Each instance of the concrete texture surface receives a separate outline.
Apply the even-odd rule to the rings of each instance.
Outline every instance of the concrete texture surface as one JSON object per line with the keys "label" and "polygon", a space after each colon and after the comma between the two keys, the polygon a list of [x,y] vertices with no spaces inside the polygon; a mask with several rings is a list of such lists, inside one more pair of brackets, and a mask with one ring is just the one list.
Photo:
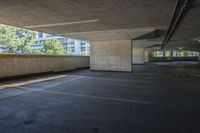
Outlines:
{"label": "concrete texture surface", "polygon": [[113,71],[118,71],[131,72],[132,70],[132,51],[131,40],[115,40],[111,41],[92,41],[90,42],[91,46],[90,66],[91,70]]}
{"label": "concrete texture surface", "polygon": [[199,65],[169,65],[162,65],[135,65],[135,73],[101,72],[92,72],[85,70],[64,73],[57,75],[42,76],[38,77],[11,81],[1,83],[0,96],[0,132],[3,133],[88,133],[196,133],[200,132],[199,124],[200,114],[199,116],[200,108],[200,92],[199,88],[200,78],[187,76],[183,74],[200,74]]}
{"label": "concrete texture surface", "polygon": [[145,50],[144,53],[144,62],[147,63],[149,62],[149,51]]}
{"label": "concrete texture surface", "polygon": [[[161,31],[161,36],[152,36],[152,38],[147,37],[140,40],[135,41],[134,45],[141,47],[153,46],[156,44],[161,45],[165,35],[169,27],[170,19],[172,18],[175,7],[178,0],[106,0],[55,0],[0,0],[0,23],[7,24],[38,31],[79,39],[96,41],[97,40],[129,40],[142,37],[155,31]],[[176,48],[183,47],[200,50],[199,43],[199,36],[200,32],[199,28],[200,22],[200,4],[199,0],[190,0],[190,4],[185,7],[185,13],[182,18],[178,27],[167,48],[171,49]]]}
{"label": "concrete texture surface", "polygon": [[[129,0],[122,1],[120,0],[86,0],[82,1],[78,0],[69,0],[71,1],[63,0],[28,0],[30,1],[24,0],[5,0],[0,2],[0,6],[1,10],[0,17],[0,22],[3,23],[31,29],[34,30],[49,33],[59,34],[65,36],[87,40],[105,40],[106,38],[110,40],[114,40],[116,35],[120,41],[120,39],[132,39],[141,33],[146,34],[146,30],[149,32],[158,28],[163,27],[160,29],[166,29],[168,24],[175,5],[176,0],[153,0],[149,1]],[[107,36],[111,38],[105,37]]]}
{"label": "concrete texture surface", "polygon": [[48,72],[56,72],[63,71],[72,70],[89,66],[89,56],[58,56],[38,55],[27,55],[9,54],[0,54],[0,65],[1,63],[0,70],[0,78],[15,76],[19,76],[22,75],[39,73]]}
{"label": "concrete texture surface", "polygon": [[132,53],[132,63],[135,64],[144,64],[145,60],[145,55],[144,48],[133,48]]}
{"label": "concrete texture surface", "polygon": [[199,31],[200,23],[200,17],[196,17],[200,15],[200,1],[198,0],[190,0],[191,3],[189,7],[188,8],[187,12],[186,12],[182,21],[178,27],[173,37],[172,38],[173,42],[172,40],[167,46],[167,48],[182,47],[180,46],[184,47],[194,49],[192,50],[196,49],[200,50],[199,44],[198,40],[200,39],[200,29]]}

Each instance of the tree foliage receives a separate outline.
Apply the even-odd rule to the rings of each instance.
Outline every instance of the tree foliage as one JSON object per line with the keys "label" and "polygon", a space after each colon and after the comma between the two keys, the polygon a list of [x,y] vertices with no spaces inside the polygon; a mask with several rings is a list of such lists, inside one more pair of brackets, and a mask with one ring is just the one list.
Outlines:
{"label": "tree foliage", "polygon": [[32,48],[31,46],[35,43],[36,39],[35,41],[36,32],[25,29],[18,28],[11,26],[0,24],[0,45],[2,45],[6,47],[8,53],[12,53],[31,54],[49,54],[53,55],[64,54],[64,49],[60,42],[56,39],[47,39],[43,45],[43,50],[32,50]]}
{"label": "tree foliage", "polygon": [[60,42],[56,39],[49,39],[47,40],[46,40],[43,46],[44,48],[44,50],[43,50],[45,54],[57,55],[61,55],[64,54],[64,49]]}
{"label": "tree foliage", "polygon": [[40,55],[41,54],[45,54],[41,51],[43,50],[35,49],[37,50],[32,50],[32,54]]}
{"label": "tree foliage", "polygon": [[27,54],[32,52],[31,47],[35,40],[35,36],[37,34],[33,31],[28,30],[24,29],[18,28],[11,26],[0,24],[0,44],[3,45],[7,48],[7,52],[10,53],[22,53]]}

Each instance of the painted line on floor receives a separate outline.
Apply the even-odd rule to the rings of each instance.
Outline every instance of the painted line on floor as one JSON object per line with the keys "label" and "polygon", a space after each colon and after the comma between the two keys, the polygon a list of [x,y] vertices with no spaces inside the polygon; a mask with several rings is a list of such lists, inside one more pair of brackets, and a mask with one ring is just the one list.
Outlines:
{"label": "painted line on floor", "polygon": [[15,83],[1,84],[0,85],[0,89],[8,88],[20,86],[30,84],[41,82],[52,80],[57,79],[63,78],[67,76],[68,75],[60,75],[58,76],[48,77],[37,79],[26,81],[22,81]]}
{"label": "painted line on floor", "polygon": [[24,87],[16,87],[18,88],[30,90],[33,92],[35,91],[44,92],[50,93],[53,94],[67,95],[81,97],[89,98],[98,99],[112,101],[122,102],[135,103],[139,104],[143,104],[147,105],[152,103],[147,101],[136,100],[124,99],[120,98],[106,97],[93,95],[81,94],[76,93],[62,92],[54,91],[50,90],[46,90],[34,88]]}
{"label": "painted line on floor", "polygon": [[0,88],[1,89],[16,87],[17,88],[29,90],[28,92],[22,93],[20,94],[24,94],[36,91],[52,93],[53,94],[68,95],[80,97],[92,98],[97,99],[113,101],[122,102],[134,103],[141,104],[151,104],[151,103],[147,101],[135,100],[125,99],[119,98],[107,97],[92,95],[82,94],[74,93],[64,92],[60,92],[56,91],[48,90],[47,89],[55,87],[67,82],[80,79],[84,77],[83,76],[73,77],[72,78],[67,80],[67,79],[61,82],[56,83],[48,85],[45,86],[40,89],[29,87],[24,87],[21,85],[26,85],[28,84],[40,82],[56,79],[66,77],[66,75],[59,75],[61,76],[57,76],[45,78],[33,80],[21,83],[17,83],[5,85],[1,85]]}
{"label": "painted line on floor", "polygon": [[83,76],[90,79],[94,79],[105,80],[110,80],[118,82],[126,82],[139,83],[153,83],[150,81],[146,80],[132,79],[119,79],[113,78],[101,77],[97,77],[87,76]]}
{"label": "painted line on floor", "polygon": [[0,100],[2,100],[15,97],[25,94],[27,94],[34,91],[29,90],[27,90],[29,91],[19,93],[17,94],[13,94],[5,96],[0,96]]}
{"label": "painted line on floor", "polygon": [[[32,87],[28,88],[30,87],[15,86],[11,86],[13,87],[9,87],[1,88],[0,86],[0,90],[3,89],[1,90],[9,88],[19,89],[19,88],[27,90],[25,91],[27,92],[22,92],[17,94],[13,94],[3,97],[0,96],[0,100],[14,97],[29,93],[33,92],[34,91],[36,90],[34,89],[29,89]],[[69,79],[64,79],[66,80],[57,83],[49,84],[51,85],[46,85],[40,88],[42,89],[40,90],[52,88],[60,85],[64,83],[67,83],[71,81],[78,80],[84,77],[80,76],[75,76],[77,77],[73,77]],[[17,88],[14,88],[15,87]]]}
{"label": "painted line on floor", "polygon": [[76,76],[69,79],[66,79],[63,81],[56,83],[45,85],[44,84],[42,88],[41,86],[41,91],[43,89],[47,89],[59,86],[59,85],[70,82],[76,80],[78,80],[84,77],[80,76]]}

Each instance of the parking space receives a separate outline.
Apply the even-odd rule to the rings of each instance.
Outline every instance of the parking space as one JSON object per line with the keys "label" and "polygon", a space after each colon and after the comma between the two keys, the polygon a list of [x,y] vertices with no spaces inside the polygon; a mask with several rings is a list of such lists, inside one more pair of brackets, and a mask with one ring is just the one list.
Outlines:
{"label": "parking space", "polygon": [[[200,108],[199,87],[200,78],[196,77],[177,77],[172,75],[177,72],[173,70],[175,66],[137,65],[134,73],[104,72],[91,72],[88,70],[81,70],[70,72],[16,80],[4,82],[1,82],[0,91],[0,132],[13,133],[27,132],[34,133],[38,132],[53,133],[64,133],[62,132],[77,133],[93,133],[97,132],[106,133],[138,133],[147,132],[151,133],[160,132],[165,133],[190,132],[190,133],[199,131],[198,125]],[[176,65],[177,69],[185,71],[189,68],[191,73],[199,69],[197,65],[191,68]]]}

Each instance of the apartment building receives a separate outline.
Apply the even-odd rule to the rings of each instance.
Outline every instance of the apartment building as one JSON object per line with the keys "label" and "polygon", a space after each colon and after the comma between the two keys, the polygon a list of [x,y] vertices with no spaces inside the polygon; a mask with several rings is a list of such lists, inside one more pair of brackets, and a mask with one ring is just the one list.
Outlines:
{"label": "apartment building", "polygon": [[90,53],[90,47],[88,42],[74,39],[62,37],[60,36],[56,36],[49,34],[38,32],[37,32],[36,36],[36,40],[35,44],[32,45],[32,49],[36,50],[40,50],[43,49],[43,45],[46,40],[51,39],[57,39],[63,46],[65,50],[65,53],[69,55],[89,55]]}

